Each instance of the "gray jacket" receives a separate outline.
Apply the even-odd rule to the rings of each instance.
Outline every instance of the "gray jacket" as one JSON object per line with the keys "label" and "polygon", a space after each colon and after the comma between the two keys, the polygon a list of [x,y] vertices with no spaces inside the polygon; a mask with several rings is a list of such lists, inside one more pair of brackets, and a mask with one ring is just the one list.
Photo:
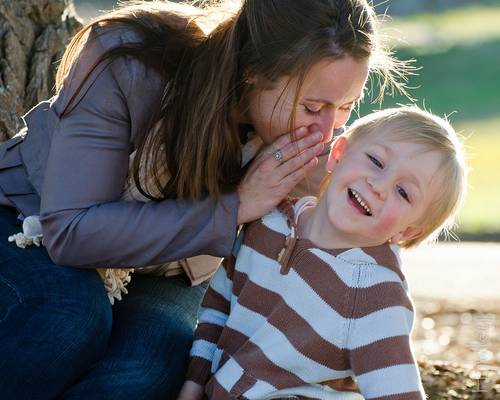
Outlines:
{"label": "gray jacket", "polygon": [[83,48],[78,60],[66,78],[64,87],[57,96],[36,106],[24,116],[28,132],[0,145],[0,203],[15,206],[23,216],[40,214],[45,244],[51,257],[56,263],[74,266],[86,266],[141,267],[201,254],[220,256],[229,255],[236,232],[239,201],[236,193],[223,196],[218,202],[208,198],[199,201],[171,200],[144,203],[120,201],[120,197],[127,176],[129,155],[134,151],[134,140],[140,128],[146,121],[155,102],[159,101],[164,84],[158,75],[139,61],[130,57],[119,57],[110,64],[102,63],[92,72],[65,116],[61,116],[84,75],[103,52],[120,44],[140,40],[132,31],[122,28],[90,34],[97,38]]}

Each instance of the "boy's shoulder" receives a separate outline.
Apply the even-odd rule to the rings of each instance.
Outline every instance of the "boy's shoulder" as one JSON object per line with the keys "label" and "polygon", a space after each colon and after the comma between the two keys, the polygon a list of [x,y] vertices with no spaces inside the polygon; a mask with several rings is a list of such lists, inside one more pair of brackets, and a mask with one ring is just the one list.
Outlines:
{"label": "boy's shoulder", "polygon": [[308,207],[314,207],[318,204],[318,200],[315,196],[293,197],[289,196],[285,199],[276,207],[275,212],[281,213],[288,221],[290,225],[295,224],[299,215]]}
{"label": "boy's shoulder", "polygon": [[[376,290],[367,290],[366,295],[373,294],[376,298],[386,291],[392,292],[395,290],[408,293],[408,286],[407,281],[402,269],[399,251],[399,247],[391,244],[384,244],[379,246],[369,247],[337,248],[337,249],[309,248],[310,252],[322,262],[328,264],[338,277],[343,281],[351,284],[355,281],[355,286],[366,289],[376,287]],[[356,268],[358,272],[354,273],[352,268]]]}
{"label": "boy's shoulder", "polygon": [[315,206],[317,203],[317,199],[313,195],[300,198],[294,197],[288,197],[266,214],[260,219],[251,223],[250,226],[255,225],[263,225],[273,231],[286,236],[290,233],[292,227],[296,227],[298,217],[304,209],[310,206]]}
{"label": "boy's shoulder", "polygon": [[362,247],[357,249],[364,254],[366,259],[373,263],[380,265],[395,271],[399,271],[401,274],[402,262],[400,254],[400,246],[391,244],[385,243],[377,246],[369,247]]}
{"label": "boy's shoulder", "polygon": [[[363,295],[358,298],[356,306],[368,314],[388,308],[393,309],[390,313],[397,312],[402,312],[410,327],[413,316],[414,307],[409,290],[408,283],[402,269],[399,251],[399,246],[391,244],[385,244],[378,246],[346,249],[335,257],[341,262],[331,264],[342,281],[348,285],[363,291]],[[353,276],[353,264],[359,267],[358,273]],[[392,308],[401,307],[396,311]]]}
{"label": "boy's shoulder", "polygon": [[290,226],[294,224],[296,215],[296,206],[302,199],[292,197],[288,197],[280,203],[261,218],[246,225],[247,229],[256,225],[264,225],[272,230],[276,231],[279,233],[287,235],[290,230]]}
{"label": "boy's shoulder", "polygon": [[240,236],[240,243],[251,244],[265,242],[266,247],[279,247],[283,245],[283,242],[290,233],[295,222],[295,206],[300,199],[288,197],[261,218],[245,225]]}
{"label": "boy's shoulder", "polygon": [[281,211],[278,207],[275,207],[261,218],[245,225],[244,230],[245,240],[254,233],[261,237],[264,236],[272,236],[276,235],[283,236],[287,236],[290,232],[290,224],[289,226],[287,215]]}
{"label": "boy's shoulder", "polygon": [[345,250],[339,257],[357,264],[365,264],[375,266],[373,276],[382,275],[386,275],[389,271],[391,275],[397,276],[402,283],[406,281],[402,268],[402,262],[400,252],[400,246],[387,243],[381,245],[370,247],[359,247]]}

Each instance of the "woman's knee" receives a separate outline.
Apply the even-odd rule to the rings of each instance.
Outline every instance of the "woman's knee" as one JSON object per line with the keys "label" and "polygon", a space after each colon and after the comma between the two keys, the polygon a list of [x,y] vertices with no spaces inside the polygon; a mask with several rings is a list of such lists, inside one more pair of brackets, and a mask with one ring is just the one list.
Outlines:
{"label": "woman's knee", "polygon": [[[67,269],[54,265],[38,265],[47,273],[38,279],[4,276],[0,273],[0,295],[4,299],[0,306],[3,317],[0,321],[0,352],[3,360],[0,364],[0,386],[13,389],[15,396],[26,390],[26,397],[38,386],[37,393],[58,393],[73,382],[104,354],[111,330],[112,315],[109,301],[103,288],[102,282],[95,271],[82,271]],[[31,387],[21,385],[22,382],[32,382]]]}
{"label": "woman's knee", "polygon": [[[127,393],[123,397],[132,398],[157,399],[176,398],[176,394],[183,382],[188,362],[194,327],[196,322],[195,315],[202,289],[189,287],[174,279],[170,279],[134,276],[130,285],[129,292],[122,301],[116,303],[114,309],[113,332],[106,356],[96,367],[80,388],[73,390],[68,398],[78,398],[75,393],[83,393],[92,388],[102,393]],[[110,394],[107,398],[117,398]]]}
{"label": "woman's knee", "polygon": [[81,352],[88,352],[89,356],[103,354],[111,331],[112,319],[111,305],[107,297],[101,278],[94,270],[77,270],[65,267],[55,266],[54,269],[64,269],[56,272],[57,282],[46,286],[47,291],[39,294],[34,298],[30,299],[30,303],[39,303],[39,309],[45,309],[44,313],[50,321],[52,332],[62,340],[62,346],[77,354]]}
{"label": "woman's knee", "polygon": [[80,351],[86,351],[97,356],[103,353],[106,347],[111,332],[112,320],[112,309],[108,298],[104,290],[102,281],[98,277],[96,282],[91,285],[79,287],[75,293],[65,293],[66,299],[51,298],[47,303],[47,308],[53,307],[56,304],[61,307],[60,312],[56,311],[54,313],[57,319],[65,341],[69,341],[76,354]]}
{"label": "woman's knee", "polygon": [[[0,313],[7,322],[11,313],[40,314],[42,309],[47,320],[52,320],[62,322],[70,329],[74,325],[83,330],[94,331],[96,325],[102,328],[111,326],[111,308],[101,279],[95,270],[88,270],[59,266],[49,262],[36,263],[37,260],[15,259],[8,264],[14,264],[0,267],[0,297],[4,299],[0,301]],[[34,323],[44,323],[37,318]],[[21,307],[21,305],[31,305],[31,307]],[[11,319],[16,317],[12,314]]]}
{"label": "woman's knee", "polygon": [[[185,377],[189,358],[189,351],[192,341],[192,331],[183,327],[179,329],[171,329],[168,335],[164,337],[162,341],[154,341],[146,346],[141,354],[132,350],[124,353],[117,358],[111,357],[103,367],[102,371],[107,380],[98,388],[102,392],[113,392],[117,390],[127,394],[126,398],[163,399],[176,399]],[[103,377],[93,376],[99,382]],[[113,370],[109,366],[114,366]]]}

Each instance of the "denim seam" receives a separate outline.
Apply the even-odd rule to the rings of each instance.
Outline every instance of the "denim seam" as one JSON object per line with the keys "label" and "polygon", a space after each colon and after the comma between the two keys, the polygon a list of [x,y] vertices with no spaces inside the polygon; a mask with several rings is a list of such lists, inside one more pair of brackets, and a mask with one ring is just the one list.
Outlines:
{"label": "denim seam", "polygon": [[[54,359],[51,365],[58,361],[64,356],[65,356],[69,348],[70,349],[72,347],[72,343],[70,344],[69,344],[63,349],[59,353],[58,357]],[[91,315],[87,315],[87,318],[83,326],[87,327],[90,323],[92,320],[93,316]],[[93,307],[97,302],[97,301],[94,297],[93,302]]]}
{"label": "denim seam", "polygon": [[18,305],[23,303],[23,299],[16,287],[12,285],[9,281],[0,276],[0,281],[10,288],[16,295],[18,299],[18,303],[12,305],[8,307],[5,315],[4,318],[0,319],[0,323],[7,319],[12,309]]}

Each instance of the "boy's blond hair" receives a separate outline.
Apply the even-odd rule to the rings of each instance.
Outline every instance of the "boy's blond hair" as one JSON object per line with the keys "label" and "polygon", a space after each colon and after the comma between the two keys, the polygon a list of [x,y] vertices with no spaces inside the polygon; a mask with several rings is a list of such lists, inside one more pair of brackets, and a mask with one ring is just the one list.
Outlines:
{"label": "boy's blond hair", "polygon": [[463,146],[459,137],[447,120],[436,116],[415,106],[403,106],[374,112],[354,122],[344,134],[348,143],[368,134],[384,134],[394,141],[424,144],[431,151],[437,151],[442,154],[443,159],[436,177],[440,190],[431,202],[426,214],[417,223],[418,227],[423,230],[419,237],[399,243],[401,247],[406,248],[413,247],[425,240],[430,241],[435,240],[442,231],[448,234],[450,229],[453,225],[456,212],[464,197],[467,183],[467,171]]}

